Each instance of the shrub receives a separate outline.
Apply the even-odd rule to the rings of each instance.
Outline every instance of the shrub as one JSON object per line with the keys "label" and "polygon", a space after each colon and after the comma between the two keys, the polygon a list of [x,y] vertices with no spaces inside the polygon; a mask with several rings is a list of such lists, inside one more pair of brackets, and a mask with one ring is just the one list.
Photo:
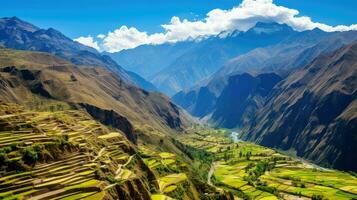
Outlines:
{"label": "shrub", "polygon": [[63,150],[67,145],[68,147],[69,142],[68,141],[68,135],[65,135],[61,137],[57,139],[56,140],[56,144]]}
{"label": "shrub", "polygon": [[277,195],[278,193],[277,189],[274,187],[267,186],[261,185],[257,186],[256,188],[260,190],[265,191],[272,194]]}
{"label": "shrub", "polygon": [[319,195],[315,194],[311,196],[313,197],[310,199],[315,200],[326,200],[328,199],[323,196],[324,195],[318,194]]}
{"label": "shrub", "polygon": [[37,162],[38,158],[38,154],[34,149],[33,147],[28,147],[24,149],[22,159],[24,160],[25,164],[32,165],[33,165]]}
{"label": "shrub", "polygon": [[0,152],[8,153],[12,151],[12,148],[9,146],[1,148],[0,147]]}
{"label": "shrub", "polygon": [[4,165],[7,161],[8,160],[7,155],[6,153],[2,152],[0,152],[0,166]]}

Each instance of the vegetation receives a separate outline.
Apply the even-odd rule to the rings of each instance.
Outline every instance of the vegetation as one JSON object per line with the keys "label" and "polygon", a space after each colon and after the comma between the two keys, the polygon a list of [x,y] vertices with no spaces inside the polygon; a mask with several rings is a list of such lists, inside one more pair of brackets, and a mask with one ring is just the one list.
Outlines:
{"label": "vegetation", "polygon": [[0,198],[25,198],[51,195],[54,187],[64,190],[57,196],[70,199],[83,198],[100,199],[115,193],[106,191],[122,190],[129,192],[127,184],[143,184],[136,187],[143,189],[132,191],[143,196],[149,196],[153,199],[218,199],[225,195],[229,197],[233,194],[236,198],[249,199],[285,199],[301,197],[313,199],[326,199],[330,197],[334,199],[350,199],[357,198],[357,179],[353,173],[342,172],[321,168],[317,168],[313,165],[290,157],[271,149],[245,142],[234,143],[227,135],[227,131],[197,128],[190,130],[174,139],[154,130],[149,131],[155,134],[151,141],[139,139],[137,152],[121,132],[112,128],[108,128],[94,121],[85,113],[77,110],[51,111],[41,112],[33,111],[29,112],[12,104],[1,104],[0,109],[0,122],[3,127],[0,132],[0,161],[2,170],[0,181]]}

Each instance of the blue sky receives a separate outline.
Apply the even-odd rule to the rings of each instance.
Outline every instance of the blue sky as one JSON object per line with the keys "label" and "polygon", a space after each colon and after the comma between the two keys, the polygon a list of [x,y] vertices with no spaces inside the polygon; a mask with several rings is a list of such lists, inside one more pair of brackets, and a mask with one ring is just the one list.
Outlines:
{"label": "blue sky", "polygon": [[[215,8],[228,9],[238,5],[242,1],[236,0],[132,0],[128,1],[120,0],[38,0],[5,0],[1,2],[0,15],[4,17],[7,16],[17,16],[44,28],[53,27],[60,30],[70,37],[75,38],[84,35],[96,35],[100,33],[104,33],[117,28],[122,25],[135,26],[140,30],[144,30],[150,33],[161,30],[160,25],[168,22],[172,16],[177,16],[184,18],[204,17],[206,13]],[[316,21],[332,25],[343,24],[348,25],[356,22],[357,16],[357,0],[274,0],[276,4],[299,10],[301,14],[309,16]]]}

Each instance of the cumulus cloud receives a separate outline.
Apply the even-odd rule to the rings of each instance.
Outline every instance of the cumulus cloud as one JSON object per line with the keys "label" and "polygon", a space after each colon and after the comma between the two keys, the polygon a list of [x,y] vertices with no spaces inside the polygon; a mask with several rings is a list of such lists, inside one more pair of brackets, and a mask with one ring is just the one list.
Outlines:
{"label": "cumulus cloud", "polygon": [[[101,34],[97,36],[102,51],[115,52],[136,47],[145,44],[151,44],[174,43],[180,41],[193,40],[219,34],[222,32],[227,32],[235,30],[245,31],[252,27],[258,22],[271,22],[284,23],[290,26],[297,31],[310,30],[315,28],[319,28],[327,32],[340,31],[357,30],[357,23],[346,27],[345,25],[333,26],[313,21],[309,16],[301,16],[298,10],[277,5],[271,0],[243,0],[243,2],[238,6],[228,10],[216,9],[209,11],[204,19],[191,21],[186,19],[181,20],[178,16],[172,17],[169,23],[161,25],[164,30],[160,33],[149,34],[146,32],[140,31],[133,27],[123,26],[105,35]],[[89,44],[98,46],[97,43],[87,37],[81,37],[85,45]]]}
{"label": "cumulus cloud", "polygon": [[94,41],[93,37],[89,36],[85,37],[81,36],[83,37],[80,37],[73,40],[76,41],[80,43],[93,48],[99,51],[100,51],[100,48],[97,41]]}

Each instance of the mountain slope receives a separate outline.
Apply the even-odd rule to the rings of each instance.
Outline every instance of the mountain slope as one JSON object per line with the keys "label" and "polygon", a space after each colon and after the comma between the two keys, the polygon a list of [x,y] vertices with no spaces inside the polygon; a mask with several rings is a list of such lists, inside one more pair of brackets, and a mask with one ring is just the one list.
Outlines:
{"label": "mountain slope", "polygon": [[281,80],[281,77],[273,73],[269,74],[261,74],[255,77],[254,77],[249,74],[245,73],[240,75],[232,76],[229,79],[227,85],[223,90],[220,96],[217,98],[216,103],[214,110],[210,119],[217,125],[221,127],[232,128],[238,127],[242,127],[250,123],[255,114],[264,104],[267,96],[275,85]]}
{"label": "mountain slope", "polygon": [[14,102],[31,106],[35,106],[49,103],[52,101],[59,101],[71,104],[87,104],[98,108],[104,110],[102,115],[112,110],[121,116],[128,118],[131,123],[141,123],[150,125],[155,128],[167,132],[172,132],[172,129],[180,130],[188,124],[187,116],[165,96],[158,93],[151,93],[127,83],[113,74],[102,68],[95,68],[77,67],[73,64],[49,54],[29,51],[18,51],[7,49],[0,49],[0,74],[1,88],[0,86],[1,99],[8,102]]}
{"label": "mountain slope", "polygon": [[103,67],[116,74],[126,81],[136,84],[139,86],[145,86],[149,85],[152,89],[152,85],[143,79],[138,79],[137,76],[133,77],[107,55],[102,55],[94,49],[81,44],[72,40],[53,28],[46,29],[41,29],[29,23],[23,21],[15,17],[10,18],[0,18],[0,44],[8,48],[46,52],[57,56],[77,65]]}
{"label": "mountain slope", "polygon": [[356,42],[333,53],[320,55],[310,64],[300,70],[293,73],[282,82],[276,86],[264,108],[259,111],[257,117],[254,121],[244,132],[244,138],[257,142],[261,144],[286,150],[295,150],[299,156],[315,161],[316,163],[328,165],[340,169],[357,171],[357,159],[356,154],[350,153],[357,151],[356,145],[357,141],[356,132],[357,134],[357,102],[356,98],[357,92],[357,44]]}

